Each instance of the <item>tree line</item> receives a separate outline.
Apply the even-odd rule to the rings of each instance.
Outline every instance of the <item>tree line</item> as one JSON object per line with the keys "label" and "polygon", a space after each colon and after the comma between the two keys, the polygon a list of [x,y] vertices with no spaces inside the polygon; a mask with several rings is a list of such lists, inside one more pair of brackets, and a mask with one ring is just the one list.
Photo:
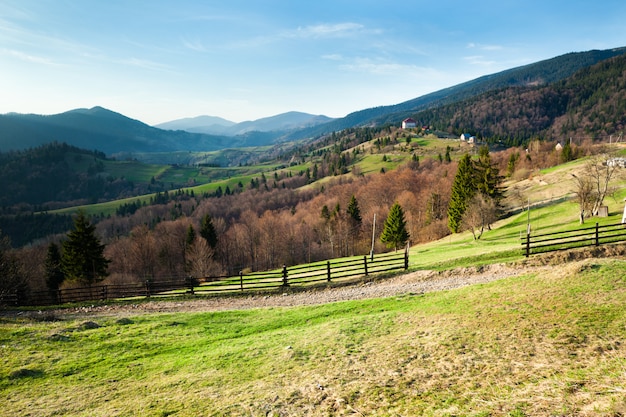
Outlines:
{"label": "tree line", "polygon": [[[563,159],[585,154],[586,150],[575,145],[569,152],[557,151],[553,143],[539,142],[526,148],[513,148],[492,154],[483,146],[474,157],[461,147],[447,147],[445,156],[412,160],[396,170],[367,176],[353,174],[328,178],[323,182],[307,184],[306,176],[266,175],[266,182],[277,180],[277,187],[248,187],[240,192],[209,197],[175,193],[159,204],[143,205],[124,215],[101,219],[88,229],[98,240],[93,246],[105,261],[106,275],[99,274],[98,262],[87,262],[93,277],[105,278],[106,283],[140,282],[194,276],[234,275],[242,271],[257,271],[337,257],[369,253],[373,249],[376,253],[410,244],[431,241],[462,230],[471,230],[477,238],[496,219],[502,195],[501,180],[505,177],[526,177],[536,170],[560,163]],[[4,239],[3,256],[17,280],[33,290],[53,287],[54,265],[74,250],[67,245],[69,234],[52,237],[47,241],[13,250]],[[84,278],[63,279],[61,285],[75,285]],[[299,188],[278,185],[284,181],[298,181]],[[61,270],[69,277],[67,264]],[[77,247],[90,247],[84,242]]]}
{"label": "tree line", "polygon": [[411,116],[434,129],[445,131],[458,135],[469,132],[493,143],[502,142],[509,146],[525,146],[537,136],[549,140],[562,140],[571,137],[592,137],[597,138],[623,134],[626,124],[626,104],[622,93],[626,87],[626,55],[621,55],[580,70],[572,76],[558,82],[543,86],[521,85],[491,90],[473,98],[436,107],[419,112]]}

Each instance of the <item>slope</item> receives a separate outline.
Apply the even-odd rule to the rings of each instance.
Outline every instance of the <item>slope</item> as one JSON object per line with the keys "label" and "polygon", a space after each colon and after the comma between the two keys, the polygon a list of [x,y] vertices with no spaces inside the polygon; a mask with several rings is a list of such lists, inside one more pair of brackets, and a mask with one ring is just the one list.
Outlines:
{"label": "slope", "polygon": [[415,113],[414,117],[435,128],[459,134],[465,130],[493,142],[501,140],[513,145],[524,143],[533,137],[541,137],[550,140],[564,140],[577,137],[577,144],[584,138],[599,138],[622,134],[626,121],[626,101],[623,96],[626,86],[626,55],[621,55],[582,69],[570,77],[546,86],[538,87],[511,87],[487,92],[473,98]]}
{"label": "slope", "polygon": [[407,117],[423,110],[465,100],[479,95],[486,92],[513,86],[533,86],[548,85],[569,77],[582,68],[588,67],[606,59],[626,53],[626,48],[622,47],[606,50],[595,50],[583,52],[571,53],[535,63],[489,75],[419,97],[396,105],[376,107],[355,112],[329,123],[300,131],[288,136],[292,138],[299,138],[315,136],[356,126],[369,125],[379,125],[387,123],[396,124]]}

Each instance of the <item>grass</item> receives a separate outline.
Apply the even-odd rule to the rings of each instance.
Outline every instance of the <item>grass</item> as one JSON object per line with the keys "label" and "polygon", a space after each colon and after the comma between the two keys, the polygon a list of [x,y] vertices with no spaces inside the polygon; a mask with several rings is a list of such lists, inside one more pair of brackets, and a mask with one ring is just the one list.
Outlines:
{"label": "grass", "polygon": [[373,300],[344,302],[316,306],[205,313],[141,314],[124,318],[108,316],[93,318],[99,327],[81,320],[41,321],[25,318],[2,318],[0,329],[0,392],[5,400],[0,415],[145,416],[369,415],[374,416],[417,415],[437,416],[454,415],[482,416],[543,415],[621,415],[626,409],[626,346],[622,345],[626,334],[626,262],[614,260],[578,263],[551,273],[534,274],[456,290]]}

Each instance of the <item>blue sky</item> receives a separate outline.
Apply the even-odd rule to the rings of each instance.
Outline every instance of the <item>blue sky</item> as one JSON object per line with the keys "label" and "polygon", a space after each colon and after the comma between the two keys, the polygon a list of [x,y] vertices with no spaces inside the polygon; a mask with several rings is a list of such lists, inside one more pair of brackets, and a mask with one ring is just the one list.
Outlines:
{"label": "blue sky", "polygon": [[150,124],[199,115],[219,116],[237,122],[269,116],[293,110],[336,117],[369,107],[394,104],[485,75],[571,52],[626,46],[626,4],[623,0],[583,1],[472,1],[270,0],[259,1],[61,0],[2,0],[0,7],[0,112],[51,114],[99,105]]}

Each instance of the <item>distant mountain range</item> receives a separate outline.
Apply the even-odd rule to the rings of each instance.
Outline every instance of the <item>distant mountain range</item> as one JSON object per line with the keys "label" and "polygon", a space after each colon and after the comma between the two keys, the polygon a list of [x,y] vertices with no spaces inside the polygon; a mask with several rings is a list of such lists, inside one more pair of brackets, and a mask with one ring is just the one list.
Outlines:
{"label": "distant mountain range", "polygon": [[[621,124],[616,120],[613,127],[600,126],[608,113],[612,121],[616,119],[615,110],[623,106],[591,107],[590,100],[599,100],[605,103],[623,103],[624,89],[612,87],[606,83],[614,79],[621,82],[623,61],[608,60],[613,57],[624,56],[626,48],[616,48],[608,50],[572,53],[483,77],[394,105],[371,108],[352,113],[343,118],[335,119],[296,112],[292,112],[248,122],[236,123],[213,116],[205,116],[176,120],[153,127],[104,108],[78,109],[55,115],[11,114],[0,115],[0,152],[30,148],[55,141],[90,150],[98,150],[110,155],[130,156],[149,153],[187,152],[270,145],[315,137],[348,128],[389,124],[399,125],[402,119],[410,116],[448,131],[465,130],[502,135],[507,131],[522,140],[532,135],[584,131],[596,128],[609,133]],[[532,99],[527,104],[533,108],[519,108],[520,96],[532,92]],[[525,120],[522,129],[514,122],[527,118],[530,113],[537,121]],[[590,90],[589,85],[602,90],[602,97]],[[580,125],[576,124],[580,117],[594,119]],[[576,120],[566,117],[565,113],[578,115]],[[587,115],[583,107],[593,109],[593,114]],[[536,95],[537,89],[552,87]],[[499,127],[495,130],[489,127],[497,122]],[[596,66],[601,61],[605,66]]]}
{"label": "distant mountain range", "polygon": [[315,115],[293,111],[252,121],[248,121],[237,123],[219,117],[211,116],[202,116],[180,119],[160,124],[153,126],[161,129],[172,130],[182,130],[194,133],[201,133],[215,135],[237,136],[256,131],[263,132],[281,131],[279,132],[289,131],[311,127],[327,123],[335,119],[320,115]]}
{"label": "distant mountain range", "polygon": [[237,124],[217,117],[203,116],[195,118],[177,120],[159,125],[161,128],[151,126],[102,107],[96,107],[89,109],[77,109],[54,115],[45,116],[32,114],[21,114],[13,113],[0,115],[0,152],[31,148],[45,143],[62,142],[88,150],[96,149],[110,155],[131,156],[135,154],[158,153],[186,151],[212,151],[230,148],[271,145],[280,142],[281,138],[294,129],[308,127],[333,120],[326,117],[294,112]]}

